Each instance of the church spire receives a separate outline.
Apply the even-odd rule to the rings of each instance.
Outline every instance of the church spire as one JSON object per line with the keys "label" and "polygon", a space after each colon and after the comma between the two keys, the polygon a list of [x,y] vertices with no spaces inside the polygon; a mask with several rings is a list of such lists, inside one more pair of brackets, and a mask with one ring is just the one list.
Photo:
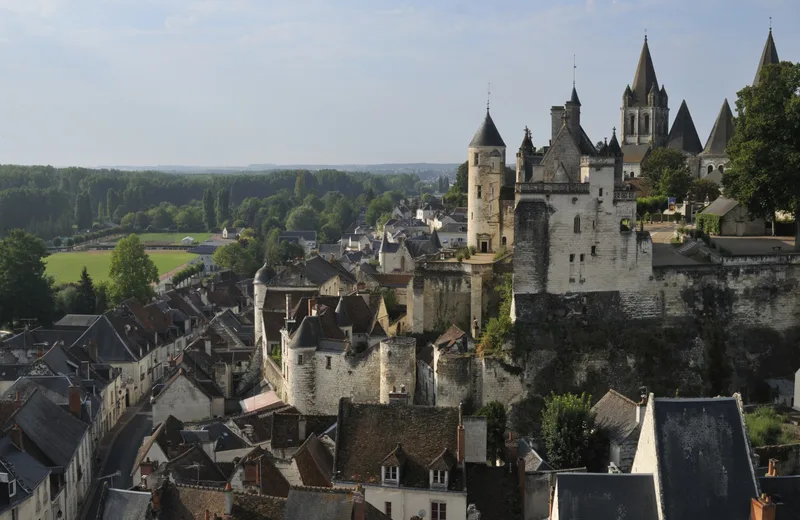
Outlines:
{"label": "church spire", "polygon": [[700,153],[703,149],[701,142],[698,135],[691,115],[685,100],[684,100],[679,109],[672,126],[667,139],[667,147],[675,149],[693,155]]}
{"label": "church spire", "polygon": [[759,62],[753,84],[755,87],[759,82],[762,68],[767,65],[779,63],[779,59],[772,33],[771,20],[770,23],[770,27],[767,40],[763,49],[761,58]]}
{"label": "church spire", "polygon": [[658,90],[658,84],[655,71],[648,44],[647,36],[646,35],[632,86],[633,97],[634,105],[646,105],[649,92],[654,87]]}
{"label": "church spire", "polygon": [[734,124],[733,115],[727,100],[725,99],[715,122],[704,149],[703,154],[710,155],[724,155],[726,150],[727,145],[735,130]]}

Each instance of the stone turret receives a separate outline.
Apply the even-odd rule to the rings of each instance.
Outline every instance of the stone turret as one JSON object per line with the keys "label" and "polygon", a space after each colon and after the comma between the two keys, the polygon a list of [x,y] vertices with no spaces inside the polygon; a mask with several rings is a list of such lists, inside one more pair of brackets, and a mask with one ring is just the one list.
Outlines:
{"label": "stone turret", "polygon": [[526,125],[524,132],[524,136],[518,152],[516,156],[517,160],[517,182],[529,182],[531,178],[533,169],[533,158],[535,154],[535,148],[532,142],[531,132]]}
{"label": "stone turret", "polygon": [[467,244],[483,252],[494,252],[501,244],[501,232],[500,189],[508,183],[505,173],[505,162],[506,146],[492,119],[487,106],[486,116],[471,142],[468,149],[468,231]]}
{"label": "stone turret", "polygon": [[667,140],[669,112],[668,105],[668,98],[665,87],[659,86],[646,35],[632,85],[626,86],[623,95],[623,101],[621,109],[621,125],[623,136],[623,144],[630,145],[650,144],[653,148],[664,146]]}
{"label": "stone turret", "polygon": [[407,394],[408,402],[413,402],[416,379],[416,338],[397,336],[381,341],[379,346],[380,352],[380,403],[390,403],[390,394],[399,392]]}

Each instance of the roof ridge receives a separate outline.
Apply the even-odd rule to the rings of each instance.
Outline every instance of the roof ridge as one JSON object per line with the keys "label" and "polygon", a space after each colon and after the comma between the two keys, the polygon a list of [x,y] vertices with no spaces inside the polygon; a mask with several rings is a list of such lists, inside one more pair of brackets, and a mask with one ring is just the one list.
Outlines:
{"label": "roof ridge", "polygon": [[607,392],[613,394],[632,404],[638,407],[638,403],[637,403],[628,397],[612,388],[610,388]]}

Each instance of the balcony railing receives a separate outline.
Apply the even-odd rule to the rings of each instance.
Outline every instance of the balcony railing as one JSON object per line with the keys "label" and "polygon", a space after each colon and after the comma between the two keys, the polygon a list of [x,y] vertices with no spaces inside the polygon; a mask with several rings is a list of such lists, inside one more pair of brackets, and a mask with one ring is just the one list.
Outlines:
{"label": "balcony railing", "polygon": [[529,194],[549,194],[553,193],[568,194],[588,194],[590,191],[590,184],[586,183],[517,183],[516,190],[518,193]]}
{"label": "balcony railing", "polygon": [[618,201],[632,201],[636,200],[636,190],[629,190],[619,191],[615,190],[613,200]]}

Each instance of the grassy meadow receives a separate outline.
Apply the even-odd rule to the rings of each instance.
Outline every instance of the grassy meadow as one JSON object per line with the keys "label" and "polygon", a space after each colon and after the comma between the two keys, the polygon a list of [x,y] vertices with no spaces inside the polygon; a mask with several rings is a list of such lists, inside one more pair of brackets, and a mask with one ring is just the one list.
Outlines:
{"label": "grassy meadow", "polygon": [[[74,282],[79,280],[82,269],[85,265],[93,281],[107,281],[111,260],[112,250],[104,251],[88,251],[55,253],[44,259],[47,265],[47,274],[54,277],[57,284]],[[158,268],[160,274],[167,273],[197,257],[196,255],[182,251],[147,251],[150,257]],[[192,234],[196,239],[201,240],[196,234]]]}

